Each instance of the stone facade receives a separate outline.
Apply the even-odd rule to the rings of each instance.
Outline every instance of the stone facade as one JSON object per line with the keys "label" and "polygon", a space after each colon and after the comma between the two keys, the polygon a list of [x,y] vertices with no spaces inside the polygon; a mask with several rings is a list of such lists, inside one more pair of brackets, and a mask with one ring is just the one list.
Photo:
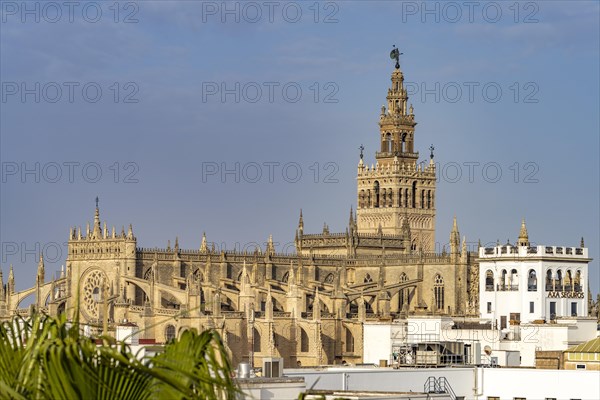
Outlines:
{"label": "stone facade", "polygon": [[435,169],[432,152],[428,165],[424,167],[417,163],[418,155],[414,150],[414,113],[411,105],[408,112],[402,73],[398,64],[392,74],[392,86],[388,92],[388,108],[383,108],[380,118],[381,151],[376,154],[377,164],[369,168],[364,164],[362,152],[358,168],[358,205],[356,214],[351,210],[346,233],[330,233],[327,225],[320,234],[305,234],[302,212],[296,232],[296,251],[290,254],[277,254],[271,237],[265,247],[249,252],[218,251],[203,237],[198,249],[180,249],[177,239],[165,248],[140,248],[131,226],[118,232],[101,221],[97,203],[92,227],[69,229],[68,252],[65,269],[58,278],[45,281],[44,262],[40,259],[35,287],[15,292],[12,266],[6,286],[0,276],[0,318],[9,318],[15,314],[28,316],[32,309],[21,308],[20,303],[29,296],[35,296],[35,307],[53,315],[65,312],[70,319],[79,310],[80,321],[112,335],[116,324],[125,320],[140,326],[140,338],[154,338],[159,342],[167,341],[184,330],[214,328],[220,331],[235,364],[245,359],[260,367],[262,357],[283,357],[285,366],[362,362],[363,322],[371,320],[390,321],[410,314],[477,315],[479,307],[477,303],[478,274],[477,259],[467,251],[464,238],[461,246],[456,219],[451,232],[449,253],[434,254],[435,210]]}

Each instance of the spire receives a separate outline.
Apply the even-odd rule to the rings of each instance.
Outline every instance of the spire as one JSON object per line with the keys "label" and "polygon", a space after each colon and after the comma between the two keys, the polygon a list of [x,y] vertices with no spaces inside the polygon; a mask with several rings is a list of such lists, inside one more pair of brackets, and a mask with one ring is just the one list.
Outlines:
{"label": "spire", "polygon": [[132,224],[129,224],[128,232],[127,235],[127,239],[134,239],[132,227]]}
{"label": "spire", "polygon": [[248,291],[250,283],[246,265],[246,261],[244,259],[242,273],[240,279],[241,293],[245,293]]}
{"label": "spire", "polygon": [[8,294],[10,294],[14,293],[15,282],[13,266],[14,265],[10,264],[9,275],[7,283],[7,288]]}
{"label": "spire", "polygon": [[40,253],[40,257],[39,259],[37,272],[36,283],[43,284],[45,279],[45,268],[44,264],[43,255],[44,254]]}
{"label": "spire", "polygon": [[293,268],[293,263],[294,262],[290,261],[290,266],[288,278],[288,286],[292,287],[291,286],[296,284],[294,266]]}
{"label": "spire", "polygon": [[266,253],[271,255],[275,253],[274,245],[273,240],[272,234],[270,234],[268,240],[267,244]]}
{"label": "spire", "polygon": [[176,236],[174,250],[175,253],[178,253],[179,251],[179,247],[178,236]]}
{"label": "spire", "polygon": [[271,292],[271,286],[269,285],[268,287],[267,296],[265,304],[265,319],[268,320],[272,320],[273,318],[273,302]]}
{"label": "spire", "polygon": [[459,252],[460,240],[460,236],[458,228],[456,216],[454,216],[453,221],[453,227],[450,236],[450,253],[452,254],[456,254]]}
{"label": "spire", "polygon": [[402,222],[402,228],[401,226],[402,234],[402,240],[404,248],[404,253],[406,254],[410,253],[411,249],[411,244],[412,240],[410,226],[406,212]]}
{"label": "spire", "polygon": [[529,241],[528,234],[526,226],[525,220],[523,217],[521,224],[521,226],[518,241],[518,246],[529,246]]}
{"label": "spire", "polygon": [[64,263],[62,266],[61,264],[61,269],[60,278],[64,278],[65,276]]}
{"label": "spire", "polygon": [[93,237],[93,238],[97,239],[101,238],[102,235],[101,226],[99,214],[99,199],[100,198],[96,197],[96,205],[94,218]]}
{"label": "spire", "polygon": [[300,213],[298,227],[298,229],[302,234],[304,226],[302,210],[301,208]]}
{"label": "spire", "polygon": [[0,267],[0,302],[4,301],[5,300],[4,287],[3,274],[1,266]]}
{"label": "spire", "polygon": [[206,253],[208,249],[207,246],[207,241],[205,232],[203,232],[203,234],[200,248],[200,252],[202,253]]}
{"label": "spire", "polygon": [[314,300],[313,303],[313,319],[316,320],[320,320],[321,318],[321,307],[320,300],[319,291],[318,287],[316,287]]}

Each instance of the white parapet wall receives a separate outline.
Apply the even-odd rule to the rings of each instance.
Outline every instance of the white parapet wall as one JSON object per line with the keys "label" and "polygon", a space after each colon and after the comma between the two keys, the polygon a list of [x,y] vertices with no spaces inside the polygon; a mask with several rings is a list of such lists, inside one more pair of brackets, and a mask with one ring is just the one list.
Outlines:
{"label": "white parapet wall", "polygon": [[429,377],[446,378],[455,395],[467,399],[486,399],[492,397],[503,399],[512,399],[516,398],[537,399],[554,398],[558,400],[567,399],[595,400],[600,399],[600,371],[560,370],[552,370],[525,368],[493,368],[471,367],[445,368],[402,368],[398,369],[386,368],[331,367],[315,369],[285,369],[284,374],[290,377],[304,377],[307,388],[323,390],[388,391],[423,392],[425,383]]}

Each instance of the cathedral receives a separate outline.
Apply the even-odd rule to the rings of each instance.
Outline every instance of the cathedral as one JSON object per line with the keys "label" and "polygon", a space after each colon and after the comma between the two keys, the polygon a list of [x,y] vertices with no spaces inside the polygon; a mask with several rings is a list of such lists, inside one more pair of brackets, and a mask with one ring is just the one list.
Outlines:
{"label": "cathedral", "polygon": [[[27,316],[35,309],[53,315],[64,313],[71,319],[78,311],[80,320],[91,328],[93,333],[114,335],[117,324],[137,324],[141,337],[164,343],[187,329],[216,329],[220,332],[235,364],[245,360],[258,368],[263,358],[281,357],[287,367],[362,362],[363,325],[364,321],[389,321],[415,315],[479,316],[478,294],[479,280],[477,255],[467,251],[465,239],[461,242],[456,219],[451,230],[449,251],[435,252],[435,207],[436,171],[432,146],[429,160],[419,162],[419,153],[415,149],[415,114],[404,87],[404,77],[397,58],[387,95],[387,106],[382,106],[379,118],[380,151],[375,153],[375,162],[369,166],[363,158],[362,146],[357,172],[357,208],[350,211],[346,232],[331,233],[326,225],[321,233],[305,233],[302,211],[295,234],[295,253],[276,253],[271,237],[265,247],[249,252],[215,250],[204,235],[197,249],[181,249],[177,240],[165,248],[139,248],[131,225],[119,232],[102,222],[97,201],[92,223],[85,229],[69,228],[68,251],[65,267],[58,277],[46,280],[44,261],[40,256],[35,284],[32,288],[16,292],[12,265],[5,285],[0,269],[0,320],[16,315]],[[28,309],[21,305],[26,298],[35,299]]]}

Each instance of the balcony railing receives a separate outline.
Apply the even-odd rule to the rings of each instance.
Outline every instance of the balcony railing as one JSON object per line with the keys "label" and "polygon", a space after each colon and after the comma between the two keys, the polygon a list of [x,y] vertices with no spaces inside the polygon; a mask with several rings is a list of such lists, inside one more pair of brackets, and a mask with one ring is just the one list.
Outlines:
{"label": "balcony railing", "polygon": [[497,290],[500,291],[519,291],[518,284],[498,284],[497,286]]}
{"label": "balcony railing", "polygon": [[394,157],[396,156],[401,157],[405,157],[418,158],[419,154],[417,151],[417,153],[403,152],[376,152],[376,158]]}

